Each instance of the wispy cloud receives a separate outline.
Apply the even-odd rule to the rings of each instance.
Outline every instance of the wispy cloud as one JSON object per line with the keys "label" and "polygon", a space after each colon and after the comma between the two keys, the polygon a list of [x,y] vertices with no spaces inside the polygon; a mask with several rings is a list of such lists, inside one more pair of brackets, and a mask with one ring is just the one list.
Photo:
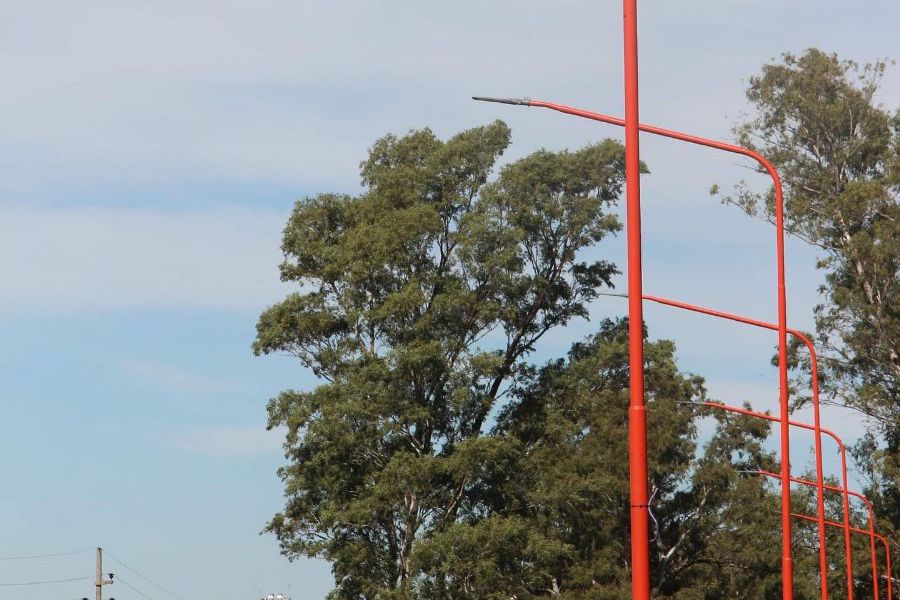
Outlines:
{"label": "wispy cloud", "polygon": [[169,440],[174,446],[188,452],[219,458],[234,458],[253,457],[279,453],[283,439],[283,432],[279,430],[267,431],[263,425],[206,425],[177,431],[169,435]]}
{"label": "wispy cloud", "polygon": [[278,243],[286,215],[264,210],[231,209],[187,212],[84,208],[28,208],[0,207],[0,269],[5,283],[0,289],[0,308],[7,311],[41,311],[62,312],[130,308],[201,307],[257,310],[281,296],[284,289],[278,281],[277,266],[281,259]]}
{"label": "wispy cloud", "polygon": [[145,380],[156,385],[180,391],[207,394],[229,394],[252,393],[248,388],[240,383],[194,372],[188,369],[156,362],[144,360],[140,361],[126,361],[122,366],[123,370],[127,373]]}
{"label": "wispy cloud", "polygon": [[[288,182],[295,185],[352,186],[357,182],[356,164],[376,135],[429,124],[446,132],[501,116],[512,120],[521,149],[576,144],[620,132],[561,117],[478,106],[467,98],[473,93],[535,95],[617,111],[621,105],[619,81],[621,24],[605,3],[566,2],[553,4],[499,0],[445,3],[310,0],[300,3],[45,3],[11,3],[0,26],[0,75],[5,83],[0,108],[5,116],[0,151],[4,169],[0,190],[31,197],[36,186],[69,191],[71,183],[147,182],[192,177]],[[756,71],[761,59],[792,44],[833,46],[836,40],[853,39],[855,30],[795,26],[807,16],[801,4],[780,6],[779,20],[759,27],[754,8],[707,0],[691,4],[704,18],[683,20],[660,2],[642,16],[643,117],[673,126],[685,125],[711,135],[728,135],[727,114],[743,104],[740,80]],[[708,167],[708,154],[684,152],[667,141],[665,161],[689,179]],[[723,51],[721,41],[702,35],[712,30],[743,30],[742,44]],[[672,19],[691,44],[672,44]],[[847,21],[839,2],[821,8]],[[884,93],[897,93],[897,78],[889,73]],[[887,24],[897,7],[877,6]],[[662,160],[655,160],[650,169],[661,173]],[[648,138],[648,154],[660,156]],[[865,43],[875,44],[880,36],[868,35]],[[870,56],[884,54],[880,46]]]}

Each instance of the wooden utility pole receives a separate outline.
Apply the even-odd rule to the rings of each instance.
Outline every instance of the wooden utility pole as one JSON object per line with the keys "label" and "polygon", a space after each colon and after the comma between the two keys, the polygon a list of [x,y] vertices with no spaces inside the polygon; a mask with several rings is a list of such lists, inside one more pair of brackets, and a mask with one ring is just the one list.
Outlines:
{"label": "wooden utility pole", "polygon": [[102,600],[102,586],[107,585],[111,585],[113,582],[111,574],[109,580],[103,580],[102,549],[99,546],[96,550],[96,567],[95,590],[95,600]]}
{"label": "wooden utility pole", "polygon": [[95,600],[102,600],[102,587],[103,583],[102,576],[102,548],[98,547],[96,551],[96,570],[95,587],[96,591],[95,596]]}

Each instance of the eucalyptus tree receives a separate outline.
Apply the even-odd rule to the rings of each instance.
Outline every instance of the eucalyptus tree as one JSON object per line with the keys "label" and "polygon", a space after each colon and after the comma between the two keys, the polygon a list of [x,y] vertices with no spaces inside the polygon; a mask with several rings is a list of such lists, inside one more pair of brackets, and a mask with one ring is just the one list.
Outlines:
{"label": "eucalyptus tree", "polygon": [[413,559],[418,543],[458,522],[478,491],[511,460],[508,445],[489,434],[492,422],[528,356],[550,331],[587,316],[587,304],[610,285],[616,266],[587,251],[621,228],[610,208],[622,191],[625,153],[619,143],[609,140],[572,152],[539,151],[504,166],[494,180],[490,178],[510,140],[510,130],[500,121],[441,140],[427,129],[383,137],[374,144],[360,169],[364,191],[356,196],[325,193],[298,201],[283,233],[282,279],[296,284],[296,291],[266,310],[259,319],[256,353],[290,353],[322,381],[314,390],[287,390],[268,404],[270,427],[286,427],[285,506],[267,525],[288,557],[317,556],[332,562],[336,583],[334,598],[404,598],[419,585]]}
{"label": "eucalyptus tree", "polygon": [[[869,477],[869,493],[876,501],[884,529],[900,523],[900,292],[900,111],[880,104],[880,84],[888,64],[882,61],[863,65],[811,48],[799,55],[785,53],[779,61],[764,65],[760,74],[751,78],[746,92],[753,111],[736,129],[742,144],[758,149],[775,163],[784,180],[787,222],[791,233],[820,249],[818,267],[824,271],[821,303],[815,308],[816,340],[822,354],[824,399],[861,411],[870,423],[869,435],[856,449],[860,467]],[[744,186],[730,199],[753,216],[772,218],[772,192],[759,194]],[[803,353],[793,353],[799,368],[798,390],[808,378],[808,364]]]}

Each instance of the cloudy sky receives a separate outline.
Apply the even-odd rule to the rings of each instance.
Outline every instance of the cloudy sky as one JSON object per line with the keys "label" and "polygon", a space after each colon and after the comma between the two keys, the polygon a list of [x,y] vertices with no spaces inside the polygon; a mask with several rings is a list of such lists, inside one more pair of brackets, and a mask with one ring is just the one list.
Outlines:
{"label": "cloudy sky", "polygon": [[[357,168],[371,142],[382,134],[429,126],[442,136],[503,117],[515,135],[505,162],[541,148],[575,148],[622,131],[545,111],[472,103],[472,94],[530,96],[621,114],[621,8],[618,2],[502,0],[411,1],[179,2],[158,1],[18,2],[0,0],[0,312],[0,474],[0,600],[71,599],[93,594],[89,580],[49,586],[9,587],[5,583],[91,577],[94,562],[90,551],[27,561],[8,558],[105,547],[137,574],[109,558],[107,568],[155,600],[175,597],[144,578],[190,599],[251,600],[260,592],[292,589],[296,600],[323,598],[331,583],[327,564],[311,560],[290,564],[279,557],[275,540],[258,532],[280,504],[278,434],[265,432],[265,401],[284,387],[309,387],[316,382],[286,357],[253,358],[249,349],[258,312],[287,291],[277,278],[279,233],[295,199],[320,191],[357,192]],[[644,0],[640,5],[642,121],[726,139],[745,106],[744,83],[766,60],[813,45],[862,62],[899,55],[900,3],[885,1]],[[766,184],[739,158],[642,137],[643,157],[653,173],[644,179],[645,291],[774,320],[773,232],[709,198],[707,188],[746,179],[760,188]],[[706,376],[714,397],[773,409],[778,386],[769,359],[776,339],[770,334],[648,306],[650,334],[677,340],[682,367]],[[819,278],[811,249],[793,241],[787,245],[791,324],[809,328]],[[583,321],[547,339],[537,358],[554,356],[592,329]],[[900,106],[900,70],[888,72],[879,101]],[[860,422],[832,410],[826,419],[849,438],[859,434]],[[622,301],[608,298],[592,307],[594,318],[623,313]],[[624,236],[596,250],[624,265]],[[109,593],[122,600],[139,597],[122,583]],[[799,450],[812,442],[798,433]]]}

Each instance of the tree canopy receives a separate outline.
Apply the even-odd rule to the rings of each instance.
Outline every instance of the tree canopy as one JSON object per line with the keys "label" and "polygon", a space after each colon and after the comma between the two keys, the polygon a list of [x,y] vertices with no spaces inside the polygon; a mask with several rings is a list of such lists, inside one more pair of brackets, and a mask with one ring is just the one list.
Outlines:
{"label": "tree canopy", "polygon": [[[861,411],[870,421],[870,435],[857,446],[858,467],[869,476],[868,492],[883,519],[879,526],[889,531],[900,523],[900,295],[900,122],[900,112],[879,104],[879,84],[887,66],[884,61],[861,65],[812,48],[799,55],[785,53],[780,61],[764,65],[760,74],[751,78],[746,92],[754,113],[735,130],[742,144],[759,150],[774,162],[784,182],[786,216],[790,232],[821,249],[818,267],[825,272],[820,304],[816,309],[816,343],[821,355],[823,399]],[[773,192],[758,194],[743,185],[731,199],[751,215],[771,219]],[[809,376],[808,358],[795,350],[793,357],[801,377],[795,382],[800,390]]]}
{"label": "tree canopy", "polygon": [[572,153],[540,151],[504,167],[496,181],[488,182],[489,174],[511,138],[506,124],[496,122],[441,141],[429,130],[414,131],[402,137],[386,136],[375,143],[360,170],[366,192],[356,197],[324,194],[298,202],[284,232],[282,279],[299,283],[301,290],[264,312],[259,321],[256,352],[290,352],[326,382],[310,392],[287,391],[269,405],[270,425],[288,427],[288,465],[282,470],[289,504],[270,524],[288,556],[320,555],[334,562],[338,597],[372,597],[390,589],[411,589],[413,548],[424,531],[439,531],[458,520],[465,496],[486,464],[504,460],[505,449],[485,434],[493,410],[519,371],[522,360],[548,331],[586,314],[586,305],[609,281],[616,268],[606,261],[581,261],[580,251],[619,229],[618,219],[605,209],[620,193],[623,179],[623,148],[611,140]]}

